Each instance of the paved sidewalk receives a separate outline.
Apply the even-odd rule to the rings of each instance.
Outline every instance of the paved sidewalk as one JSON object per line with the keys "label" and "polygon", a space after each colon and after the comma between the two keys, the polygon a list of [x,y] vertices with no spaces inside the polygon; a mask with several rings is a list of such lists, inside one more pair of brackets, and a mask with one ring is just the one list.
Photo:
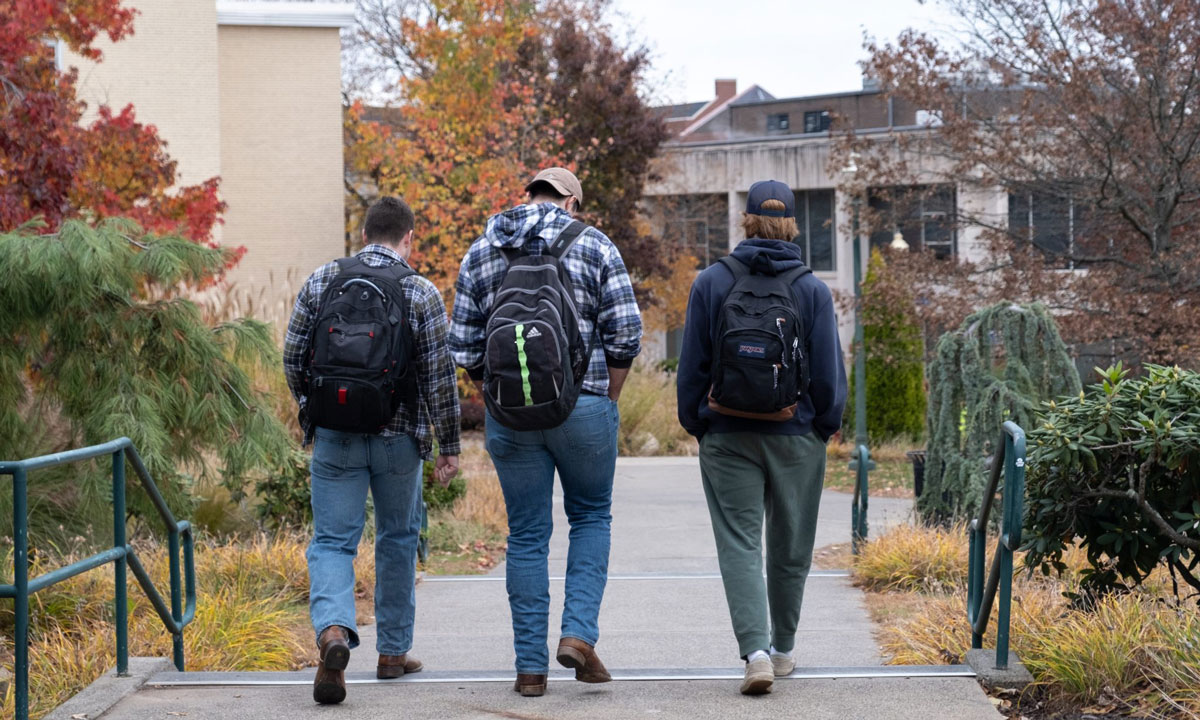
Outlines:
{"label": "paved sidewalk", "polygon": [[[1000,717],[972,678],[792,679],[780,681],[771,696],[746,699],[737,693],[737,679],[626,681],[591,687],[568,679],[552,682],[546,698],[519,698],[507,682],[466,682],[477,671],[498,680],[513,674],[512,635],[501,566],[490,576],[467,578],[427,578],[418,586],[415,653],[427,666],[426,682],[351,685],[347,702],[339,708],[322,708],[311,703],[308,673],[286,676],[300,684],[283,687],[149,687],[115,707],[105,718],[160,718],[185,711],[188,718],[348,717],[525,718],[727,717],[892,718],[952,718],[956,720],[994,720]],[[695,458],[620,459],[614,493],[614,517],[610,580],[601,613],[601,639],[597,648],[610,670],[691,669],[736,677],[741,668],[717,570],[716,554]],[[841,572],[817,572],[809,579],[797,645],[798,662],[801,667],[877,666],[881,660],[861,594]],[[849,541],[850,495],[826,491],[822,499],[817,546]],[[871,498],[872,534],[907,518],[911,501]],[[363,646],[353,654],[350,670],[366,682],[375,667],[373,626],[361,628]],[[567,525],[556,498],[556,527],[551,546],[551,575],[561,576],[565,566]],[[557,643],[563,581],[552,581],[551,649]]]}

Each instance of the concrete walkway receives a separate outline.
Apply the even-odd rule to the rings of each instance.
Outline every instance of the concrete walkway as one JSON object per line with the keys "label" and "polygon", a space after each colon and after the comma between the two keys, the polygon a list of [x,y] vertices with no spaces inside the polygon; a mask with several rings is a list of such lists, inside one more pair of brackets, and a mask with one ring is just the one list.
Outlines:
{"label": "concrete walkway", "polygon": [[[188,718],[362,717],[461,718],[490,717],[525,718],[739,717],[880,718],[942,718],[991,720],[1000,717],[971,677],[829,679],[812,676],[845,675],[849,665],[866,674],[878,673],[880,659],[862,597],[843,572],[815,572],[808,583],[796,651],[803,678],[781,680],[769,697],[745,698],[736,693],[741,669],[717,570],[716,554],[695,458],[621,459],[614,489],[614,517],[610,580],[602,608],[599,652],[619,681],[597,687],[574,682],[565,671],[554,676],[545,698],[521,698],[511,691],[514,655],[502,566],[489,576],[426,579],[419,585],[414,654],[425,662],[427,671],[387,684],[374,683],[374,627],[361,628],[363,646],[352,655],[349,696],[340,708],[322,708],[310,702],[311,672],[255,677],[292,685],[176,686],[189,677],[164,672],[103,717],[125,719],[164,718],[186,713]],[[826,491],[822,500],[817,547],[849,540],[850,495]],[[568,527],[556,497],[556,529],[551,547],[552,603],[550,648],[557,644]],[[872,533],[907,519],[910,501],[871,498]],[[702,678],[686,680],[640,679],[666,676]]]}

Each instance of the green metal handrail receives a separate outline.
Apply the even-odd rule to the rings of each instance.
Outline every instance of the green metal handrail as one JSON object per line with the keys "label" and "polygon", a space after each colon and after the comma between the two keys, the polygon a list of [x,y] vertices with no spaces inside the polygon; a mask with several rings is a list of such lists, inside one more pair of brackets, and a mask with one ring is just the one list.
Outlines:
{"label": "green metal handrail", "polygon": [[[968,585],[968,618],[972,632],[972,648],[980,650],[997,592],[1000,597],[997,628],[996,669],[1008,668],[1010,620],[1014,553],[1021,543],[1025,481],[1026,437],[1022,428],[1010,421],[1004,423],[979,514],[969,525],[970,537]],[[985,589],[984,576],[989,518],[999,483],[1001,469],[1004,473],[1003,508],[1000,538]]]}
{"label": "green metal handrail", "polygon": [[[31,594],[89,570],[113,563],[115,568],[115,614],[118,675],[128,675],[128,634],[127,567],[131,570],[173,639],[174,665],[180,671],[184,670],[183,628],[194,619],[196,604],[193,533],[189,522],[175,519],[130,440],[123,438],[108,443],[19,461],[0,461],[0,474],[13,477],[14,585],[0,585],[0,598],[13,598],[15,602],[15,679],[16,720],[27,720],[29,711],[29,599]],[[29,579],[27,477],[30,471],[106,456],[112,459],[114,539],[112,548],[36,578]],[[169,608],[155,588],[149,576],[126,540],[126,461],[131,464],[141,483],[167,527],[169,537],[171,598]],[[181,589],[180,572],[181,537],[182,543],[185,585]]]}
{"label": "green metal handrail", "polygon": [[866,445],[859,444],[849,464],[849,469],[856,472],[852,508],[852,554],[858,554],[861,546],[868,538],[868,508],[869,470],[875,469],[875,464],[870,459],[869,451]]}

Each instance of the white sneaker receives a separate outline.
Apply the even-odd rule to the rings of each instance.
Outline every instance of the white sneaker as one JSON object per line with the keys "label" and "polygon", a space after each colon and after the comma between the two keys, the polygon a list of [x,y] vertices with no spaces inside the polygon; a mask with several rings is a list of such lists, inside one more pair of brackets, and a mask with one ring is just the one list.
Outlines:
{"label": "white sneaker", "polygon": [[792,653],[782,653],[772,650],[770,656],[771,663],[773,667],[773,672],[776,677],[781,677],[790,675],[795,670],[795,660]]}
{"label": "white sneaker", "polygon": [[744,680],[741,685],[740,692],[745,695],[756,695],[768,693],[771,691],[775,675],[771,661],[765,653],[756,653],[746,665]]}

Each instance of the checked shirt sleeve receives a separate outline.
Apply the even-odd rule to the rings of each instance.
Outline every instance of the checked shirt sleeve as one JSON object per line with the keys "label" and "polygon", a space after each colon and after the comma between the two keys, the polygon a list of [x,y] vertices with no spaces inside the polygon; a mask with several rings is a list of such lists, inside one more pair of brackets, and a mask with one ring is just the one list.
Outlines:
{"label": "checked shirt sleeve", "polygon": [[464,368],[472,379],[482,380],[487,316],[479,306],[476,296],[476,290],[469,263],[472,253],[468,252],[461,265],[455,288],[455,298],[452,314],[449,343],[455,363]]}
{"label": "checked shirt sleeve", "polygon": [[601,276],[600,300],[596,324],[603,347],[607,366],[615,368],[629,368],[641,349],[642,321],[629,276],[618,249],[614,245],[608,244]]}
{"label": "checked shirt sleeve", "polygon": [[460,432],[460,409],[455,368],[448,345],[445,305],[437,289],[430,282],[419,283],[413,294],[413,305],[418,321],[416,337],[417,371],[421,394],[439,443],[439,455],[457,455],[461,453]]}
{"label": "checked shirt sleeve", "polygon": [[304,406],[304,389],[305,357],[308,352],[312,326],[315,321],[313,284],[316,277],[315,274],[305,282],[297,296],[292,314],[287,328],[283,353],[283,365],[288,386],[297,402]]}

